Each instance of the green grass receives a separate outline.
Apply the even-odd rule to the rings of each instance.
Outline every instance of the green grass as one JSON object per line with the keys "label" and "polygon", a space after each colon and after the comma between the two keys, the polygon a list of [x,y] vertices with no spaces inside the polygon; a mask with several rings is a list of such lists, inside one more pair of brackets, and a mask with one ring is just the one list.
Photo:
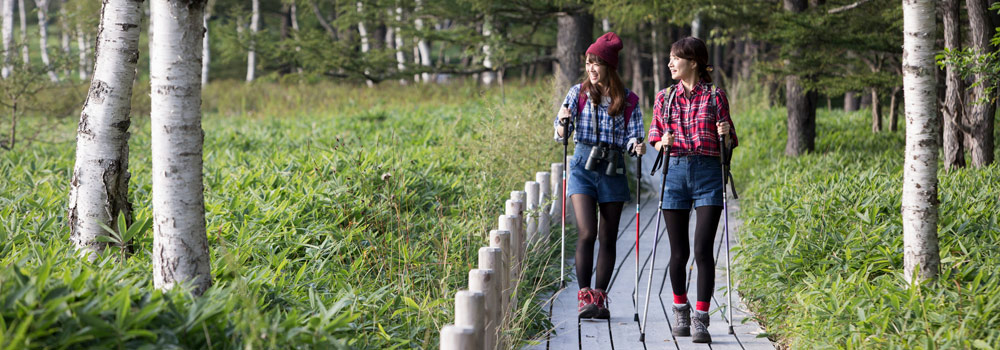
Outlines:
{"label": "green grass", "polygon": [[[548,85],[540,84],[508,90],[504,105],[497,90],[482,91],[473,85],[361,88],[328,84],[308,85],[221,83],[208,86],[204,102],[206,217],[215,285],[198,299],[178,290],[162,293],[152,288],[150,255],[152,231],[141,232],[136,255],[121,263],[110,253],[93,264],[75,256],[64,219],[74,152],[75,119],[26,118],[27,127],[46,127],[37,141],[0,154],[0,297],[0,349],[77,348],[417,348],[436,348],[438,328],[453,321],[453,293],[466,287],[468,270],[476,266],[477,251],[503,211],[503,200],[559,156],[549,134],[536,131],[550,126]],[[554,270],[540,268],[556,262],[558,245],[549,245],[534,256],[522,292],[524,302],[507,336],[524,340],[548,326],[535,296],[552,287]],[[130,144],[131,197],[139,222],[151,216],[149,115],[135,115]]]}
{"label": "green grass", "polygon": [[871,134],[868,112],[819,111],[816,152],[794,159],[783,156],[785,137],[785,111],[743,103],[734,114],[742,142],[734,161],[734,174],[741,188],[742,217],[746,220],[740,235],[744,246],[738,253],[741,290],[771,337],[790,349],[825,349],[1000,348],[1000,277],[995,273],[1000,265],[1000,223],[998,217],[1000,166],[994,163],[991,167],[939,172],[941,277],[938,281],[910,289],[903,277],[903,237],[900,209],[904,153],[904,132]]}

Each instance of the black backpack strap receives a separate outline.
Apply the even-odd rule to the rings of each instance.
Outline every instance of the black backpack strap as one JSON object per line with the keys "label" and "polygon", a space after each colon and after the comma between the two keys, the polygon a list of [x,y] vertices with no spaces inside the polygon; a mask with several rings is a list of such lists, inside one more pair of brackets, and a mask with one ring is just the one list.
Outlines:
{"label": "black backpack strap", "polygon": [[[726,148],[726,154],[722,155],[723,157],[726,174],[725,174],[723,186],[729,185],[734,198],[735,199],[739,199],[736,189],[734,180],[731,171],[731,162],[733,151],[731,148]],[[713,83],[710,89],[709,108],[710,112],[716,116],[716,120],[719,121],[718,112],[718,108],[716,100],[717,98],[717,88]]]}
{"label": "black backpack strap", "polygon": [[[670,119],[670,114],[672,102],[674,98],[674,86],[672,85],[666,89],[666,96],[661,97],[661,108],[664,112],[667,118],[668,123]],[[660,166],[667,166],[664,161],[663,152],[658,152],[658,156],[651,170],[651,176],[655,175],[655,173]],[[664,105],[664,98],[666,99]]]}

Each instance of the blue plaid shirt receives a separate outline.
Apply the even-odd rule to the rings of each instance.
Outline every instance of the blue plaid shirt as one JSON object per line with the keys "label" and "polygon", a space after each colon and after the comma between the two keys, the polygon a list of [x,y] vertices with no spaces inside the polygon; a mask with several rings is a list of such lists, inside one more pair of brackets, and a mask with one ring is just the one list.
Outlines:
{"label": "blue plaid shirt", "polygon": [[[581,114],[577,110],[578,97],[581,88],[581,84],[576,84],[569,91],[562,105],[569,109],[574,124],[565,132],[572,133],[576,128],[578,131],[573,138],[575,143],[597,144],[597,136],[594,132],[594,114],[599,117],[600,142],[604,142],[625,150],[632,144],[642,142],[644,133],[642,112],[639,106],[634,107],[626,129],[624,117],[620,115],[613,117],[609,116],[608,111],[610,105],[607,100],[596,106],[589,97]],[[562,138],[556,133],[554,137],[556,141],[562,142]],[[558,116],[553,123],[554,128],[559,126]],[[631,93],[626,89],[625,97]]]}

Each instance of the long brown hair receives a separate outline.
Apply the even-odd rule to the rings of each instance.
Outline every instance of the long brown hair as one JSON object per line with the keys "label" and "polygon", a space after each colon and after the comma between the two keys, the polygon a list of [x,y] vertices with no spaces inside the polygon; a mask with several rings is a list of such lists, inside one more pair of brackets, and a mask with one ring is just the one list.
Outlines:
{"label": "long brown hair", "polygon": [[710,73],[708,61],[709,56],[707,46],[703,40],[693,37],[686,37],[679,40],[671,45],[671,54],[680,58],[693,61],[697,64],[697,72],[700,79],[708,83],[712,83],[712,78]]}
{"label": "long brown hair", "polygon": [[[624,89],[624,85],[616,69],[612,67],[605,61],[598,56],[591,54],[586,54],[586,61],[595,62],[606,68],[606,73],[607,77],[603,83],[606,89],[607,94],[611,101],[608,111],[610,116],[616,116],[624,111],[626,101]],[[600,104],[603,99],[603,90],[596,88],[590,83],[589,74],[585,73],[581,88],[580,93],[590,92],[590,97],[591,103]]]}

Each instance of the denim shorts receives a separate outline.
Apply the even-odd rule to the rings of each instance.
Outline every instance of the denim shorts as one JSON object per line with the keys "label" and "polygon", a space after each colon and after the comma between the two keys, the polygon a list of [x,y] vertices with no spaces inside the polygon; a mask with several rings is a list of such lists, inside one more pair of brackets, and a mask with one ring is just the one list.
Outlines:
{"label": "denim shorts", "polygon": [[704,206],[723,206],[723,185],[720,161],[719,157],[692,155],[693,156],[670,157],[669,166],[663,197],[662,209],[689,209]]}
{"label": "denim shorts", "polygon": [[[578,142],[575,147],[574,154],[569,161],[569,177],[567,187],[567,199],[574,194],[585,194],[597,199],[598,203],[617,202],[628,202],[630,198],[630,191],[627,179],[625,174],[612,176],[605,175],[604,171],[592,171],[585,169],[586,162],[590,154],[592,147]],[[619,157],[619,166],[624,167],[625,162],[623,158]]]}

